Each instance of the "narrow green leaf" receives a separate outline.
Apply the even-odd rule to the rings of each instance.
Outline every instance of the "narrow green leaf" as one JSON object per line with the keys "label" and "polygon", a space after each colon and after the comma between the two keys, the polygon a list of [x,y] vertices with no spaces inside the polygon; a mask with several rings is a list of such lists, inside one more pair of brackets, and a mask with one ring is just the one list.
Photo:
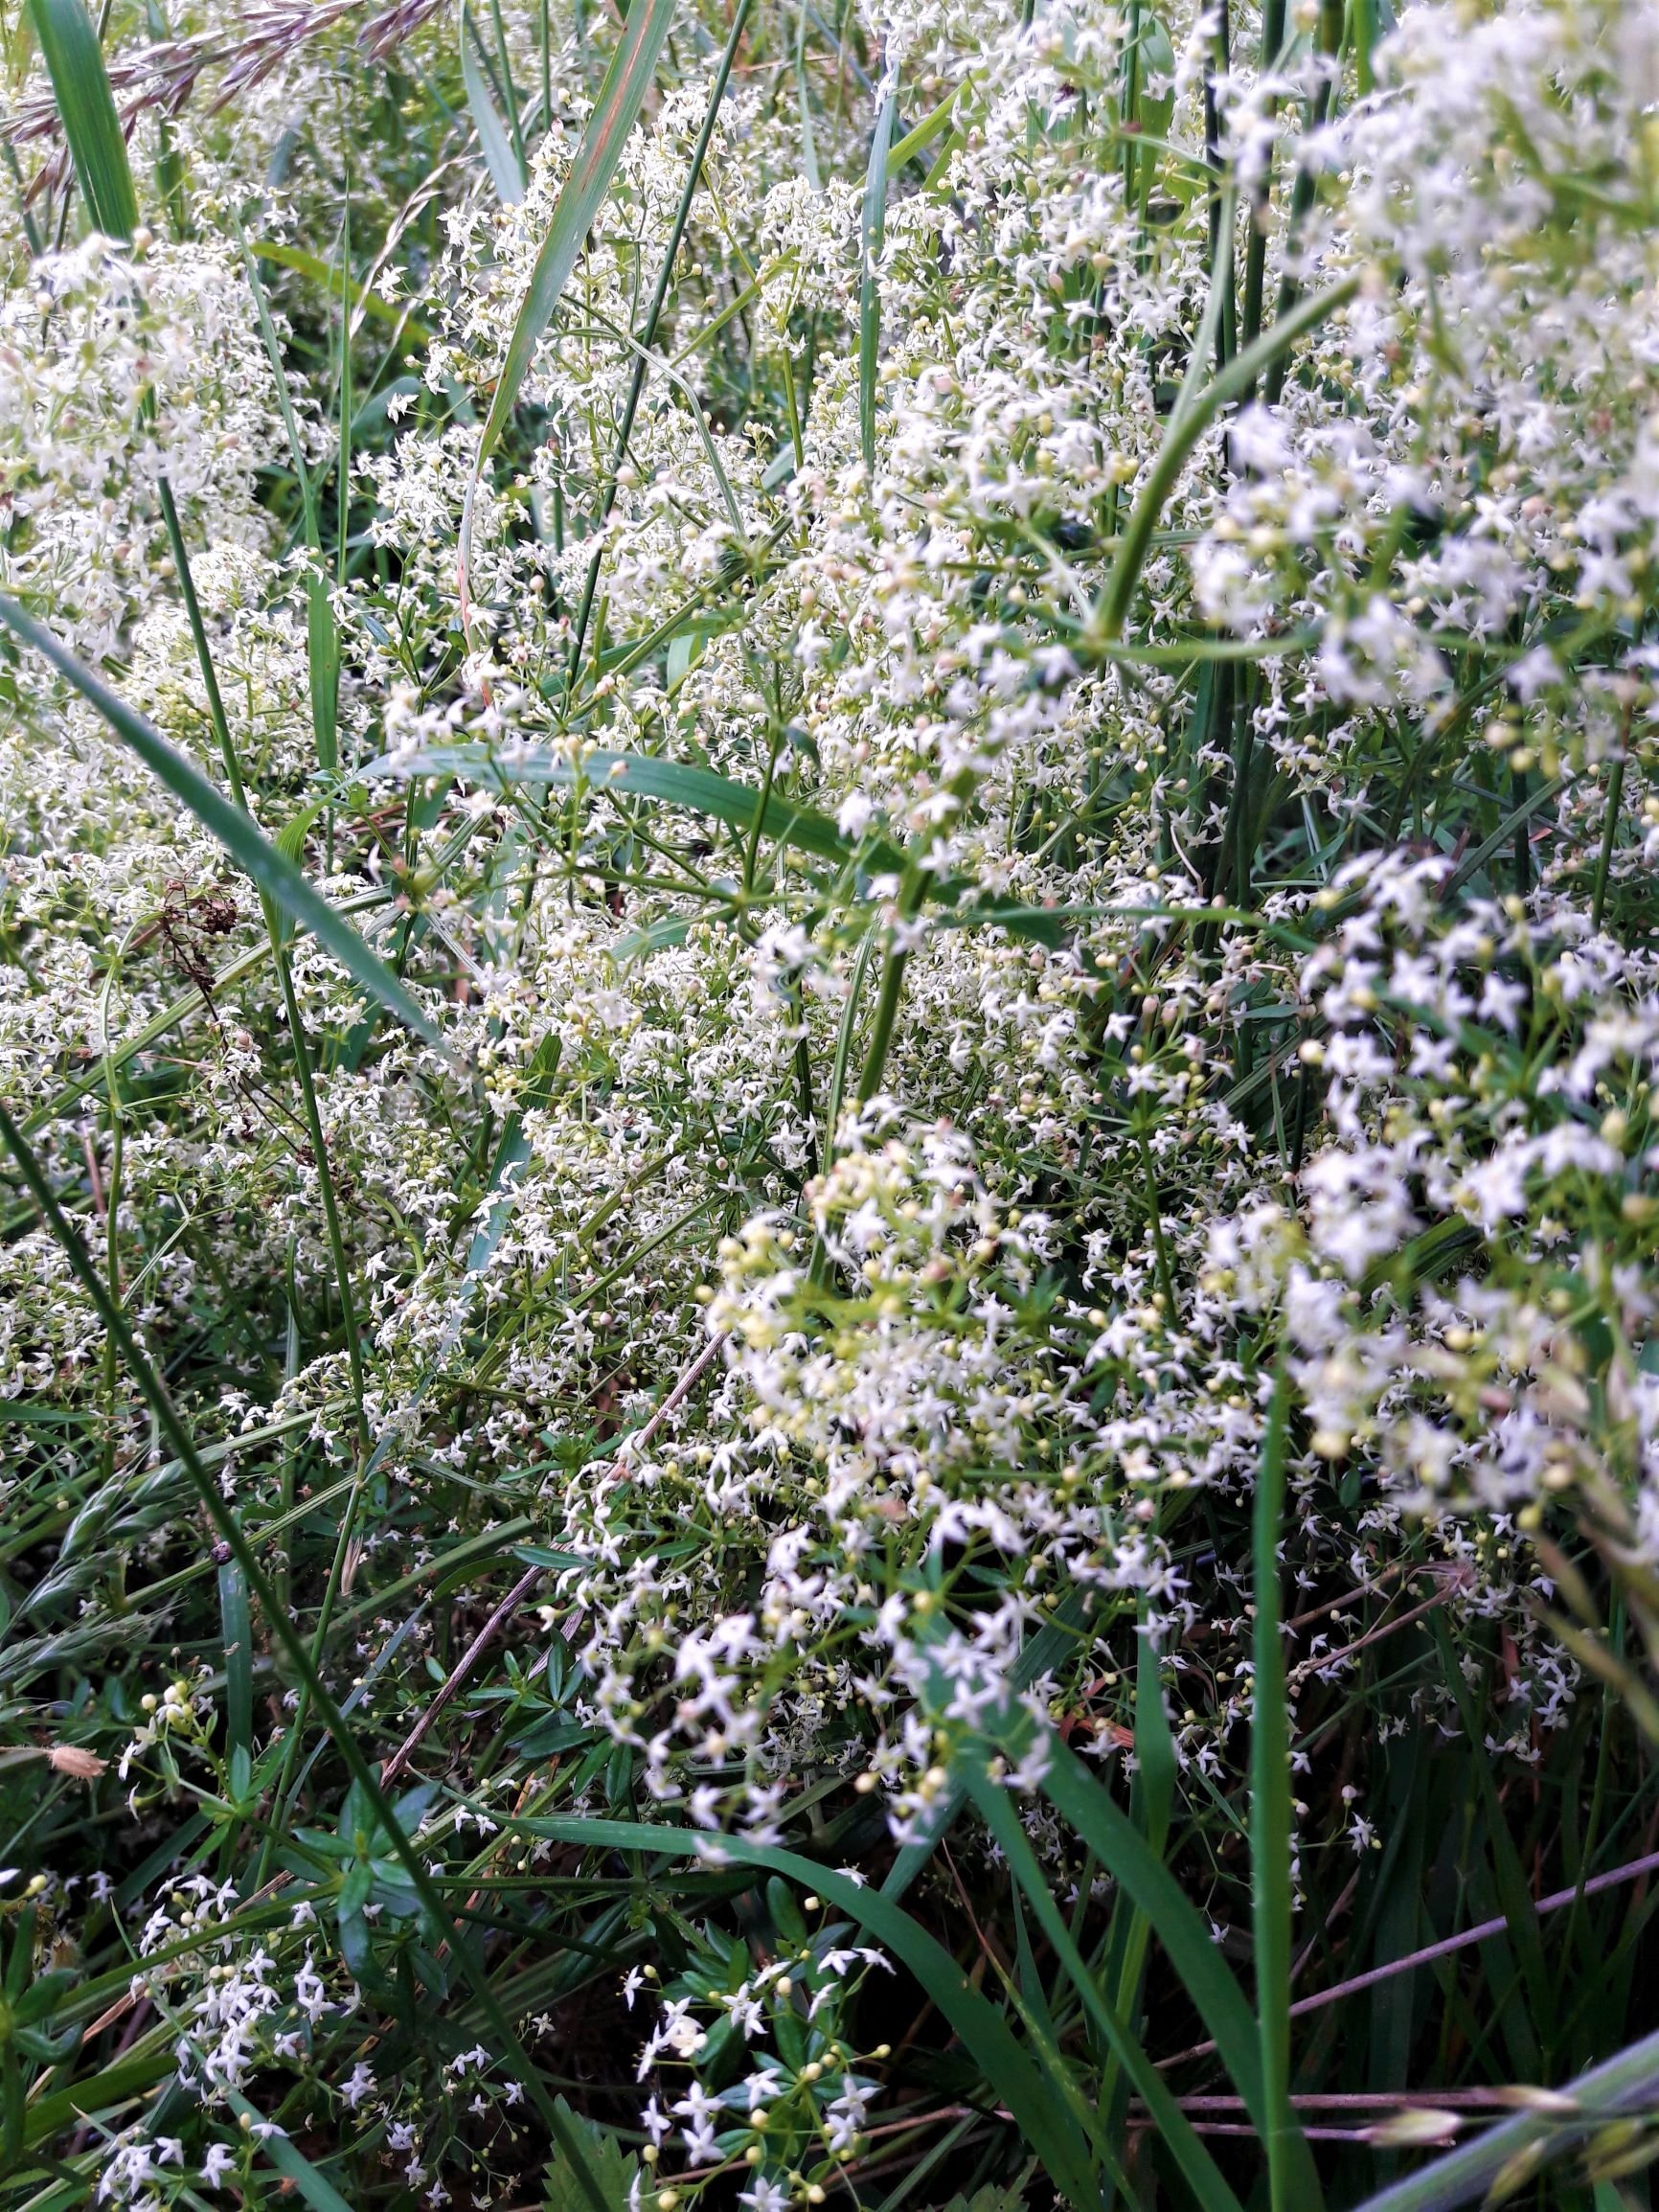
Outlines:
{"label": "narrow green leaf", "polygon": [[307,250],[276,240],[254,240],[251,251],[260,261],[284,267],[314,282],[331,297],[343,299],[354,314],[364,314],[382,323],[401,327],[405,336],[422,345],[430,340],[431,329],[398,306]]}
{"label": "narrow green leaf", "polygon": [[[1257,2127],[1264,2128],[1266,2115],[1255,2022],[1236,1978],[1216,1947],[1207,1924],[1164,1862],[1117,1805],[1108,1791],[1056,1737],[1051,1737],[1041,1789],[1052,1804],[1149,1921],[1170,1963],[1201,2017]],[[1032,1748],[1035,1725],[1022,1708],[1011,1707],[991,1727],[992,1738],[1010,1759],[1022,1759]]]}
{"label": "narrow green leaf", "polygon": [[338,701],[341,656],[340,639],[330,601],[329,578],[319,567],[313,566],[307,578],[308,677],[314,734],[319,768],[332,771],[338,764]]}
{"label": "narrow green leaf", "polygon": [[505,1821],[512,1831],[602,1850],[630,1850],[670,1857],[695,1857],[767,1868],[819,1894],[863,1927],[913,1973],[996,2090],[1061,2194],[1082,2212],[1099,2204],[1099,2191],[1058,2094],[1042,2077],[998,2010],[978,1992],[951,1954],[889,1898],[796,1853],[737,1837],[627,1821],[557,1817]]}
{"label": "narrow green leaf", "polygon": [[1299,304],[1252,345],[1243,349],[1181,408],[1169,423],[1161,448],[1136,499],[1103,594],[1099,624],[1102,643],[1114,643],[1122,636],[1157,521],[1199,436],[1224,408],[1249,392],[1265,370],[1356,295],[1363,278],[1357,270]]}
{"label": "narrow green leaf", "polygon": [[[345,2199],[304,2155],[287,2135],[277,2132],[261,2140],[260,2154],[282,2176],[312,2212],[352,2212]],[[228,2103],[239,2118],[250,2125],[262,2120],[264,2115],[238,2091],[228,2091]]]}
{"label": "narrow green leaf", "polygon": [[674,13],[675,0],[634,0],[570,171],[558,196],[549,230],[538,253],[526,296],[513,328],[481,437],[465,505],[461,535],[461,586],[464,619],[472,509],[482,470],[511,415],[539,339],[548,326],[602,203],[652,80]]}
{"label": "narrow green leaf", "polygon": [[246,1580],[235,1559],[220,1562],[217,1577],[226,1680],[226,1751],[251,1750],[253,1708],[252,1630]]}
{"label": "narrow green leaf", "polygon": [[1289,2025],[1291,1919],[1290,1754],[1285,1674],[1281,1630],[1278,1546],[1284,1504],[1284,1465],[1288,1381],[1283,1362],[1277,1374],[1259,1470],[1253,1517],[1253,1576],[1255,1613],[1253,1642],[1250,1827],[1255,1968],[1271,2212],[1291,2212],[1292,2204],[1315,2206],[1320,2201],[1317,2181],[1289,2097]]}
{"label": "narrow green leaf", "polygon": [[138,206],[127,151],[96,30],[81,0],[29,0],[37,38],[48,70],[76,173],[94,222],[104,237],[129,244],[138,224]]}
{"label": "narrow green leaf", "polygon": [[[827,816],[770,795],[764,801],[751,788],[711,770],[636,754],[595,750],[585,756],[579,769],[565,760],[541,750],[505,757],[484,744],[429,747],[411,756],[386,756],[365,766],[364,777],[459,774],[489,790],[505,791],[519,784],[577,787],[654,799],[723,821],[734,828],[750,831],[761,807],[762,834],[840,865],[851,862],[854,850]],[[884,850],[872,856],[872,866],[899,866],[898,855]]]}
{"label": "narrow green leaf", "polygon": [[862,456],[867,469],[875,469],[875,398],[880,332],[880,297],[876,264],[884,243],[889,155],[897,113],[898,94],[897,80],[889,80],[880,101],[869,157],[861,217],[861,267],[859,334],[859,409]]}
{"label": "narrow green leaf", "polygon": [[901,139],[892,145],[886,156],[886,181],[889,185],[899,176],[910,161],[920,155],[948,125],[954,108],[965,87],[961,82]]}
{"label": "narrow green leaf", "polygon": [[[1168,133],[1173,114],[1175,57],[1168,31],[1156,14],[1143,17],[1141,25],[1137,78],[1136,125],[1140,137],[1164,138]],[[1144,212],[1157,168],[1155,159],[1148,154],[1136,162],[1136,203]],[[1148,79],[1156,76],[1162,88],[1155,94],[1148,89]]]}
{"label": "narrow green leaf", "polygon": [[1109,2003],[1076,1945],[1023,1829],[1006,1788],[991,1781],[982,1766],[975,1762],[967,1764],[967,1787],[1080,1998],[1141,2098],[1206,2212],[1239,2212],[1239,2201],[1125,2018]]}
{"label": "narrow green leaf", "polygon": [[337,766],[338,691],[341,661],[340,644],[326,575],[321,566],[321,534],[315,493],[288,389],[278,339],[256,262],[239,224],[238,233],[245,270],[284,426],[290,460],[300,492],[304,526],[314,562],[307,578],[308,673],[314,738],[319,766],[327,771]]}
{"label": "narrow green leaf", "polygon": [[46,659],[95,707],[111,728],[224,847],[280,909],[304,927],[384,1007],[428,1042],[442,1046],[438,1031],[399,982],[298,869],[193,763],[10,598],[0,594],[0,622]]}
{"label": "narrow green leaf", "polygon": [[817,155],[806,65],[805,47],[807,11],[804,5],[798,8],[794,57],[794,64],[801,135],[803,171],[810,191],[816,195],[822,191],[822,180]]}
{"label": "narrow green leaf", "polygon": [[517,205],[524,197],[526,178],[515,148],[500,118],[469,39],[466,0],[458,0],[458,35],[465,89],[487,168],[504,205]]}

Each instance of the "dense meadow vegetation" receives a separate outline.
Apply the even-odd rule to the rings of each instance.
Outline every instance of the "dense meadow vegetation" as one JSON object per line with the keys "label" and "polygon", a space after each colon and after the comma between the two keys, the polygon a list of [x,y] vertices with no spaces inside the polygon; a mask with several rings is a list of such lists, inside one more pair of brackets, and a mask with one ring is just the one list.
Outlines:
{"label": "dense meadow vegetation", "polygon": [[1653,0],[3,0],[0,80],[0,2205],[707,2212],[1426,2212],[1474,2201],[1634,2212],[1659,2145],[1659,11]]}

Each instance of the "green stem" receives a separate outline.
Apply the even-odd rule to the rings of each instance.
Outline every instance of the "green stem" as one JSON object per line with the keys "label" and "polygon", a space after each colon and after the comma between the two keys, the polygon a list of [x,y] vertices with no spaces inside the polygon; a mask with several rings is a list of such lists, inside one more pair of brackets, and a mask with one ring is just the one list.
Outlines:
{"label": "green stem", "polygon": [[1288,1375],[1282,1358],[1275,1381],[1258,1476],[1253,1523],[1253,1644],[1250,1831],[1257,2000],[1271,2212],[1304,2212],[1311,2168],[1289,2098],[1289,2014],[1291,1923],[1290,1747],[1281,1618],[1278,1550],[1284,1507]]}
{"label": "green stem", "polygon": [[622,422],[594,530],[596,549],[589,565],[571,646],[568,679],[572,690],[580,663],[603,558],[604,527],[615,502],[620,470],[627,450],[656,335],[693,201],[700,180],[707,149],[753,0],[738,0],[738,5],[668,241],[648,312],[640,335]]}
{"label": "green stem", "polygon": [[1172,1269],[1161,1216],[1154,1162],[1147,1130],[1143,1128],[1137,1131],[1145,1176],[1148,1220],[1152,1238],[1160,1288],[1164,1299],[1166,1323],[1174,1327],[1177,1312]]}
{"label": "green stem", "polygon": [[1595,931],[1601,929],[1611,861],[1622,807],[1626,757],[1622,752],[1614,762],[1608,787],[1602,839],[1597,865],[1592,902],[1592,924]]}
{"label": "green stem", "polygon": [[[909,953],[891,941],[886,950],[873,1029],[856,1093],[857,1104],[866,1105],[880,1087],[901,994]],[[901,906],[899,921],[906,917]]]}

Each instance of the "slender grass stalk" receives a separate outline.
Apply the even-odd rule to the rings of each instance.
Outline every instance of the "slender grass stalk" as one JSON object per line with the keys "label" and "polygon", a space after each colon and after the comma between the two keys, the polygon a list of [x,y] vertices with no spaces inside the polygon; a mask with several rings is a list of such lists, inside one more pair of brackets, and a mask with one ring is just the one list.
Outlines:
{"label": "slender grass stalk", "polygon": [[1294,2212],[1295,2207],[1318,2201],[1306,2195],[1312,2168],[1305,2157],[1295,2166],[1291,2156],[1302,2136],[1289,2095],[1292,1837],[1290,1822],[1290,1749],[1279,1582],[1278,1549],[1284,1510],[1288,1376],[1283,1362],[1275,1378],[1261,1453],[1253,1517],[1253,1585],[1254,1610],[1250,1785],[1250,1840],[1257,2002],[1263,2097],[1268,2115],[1265,2141],[1272,2212]]}

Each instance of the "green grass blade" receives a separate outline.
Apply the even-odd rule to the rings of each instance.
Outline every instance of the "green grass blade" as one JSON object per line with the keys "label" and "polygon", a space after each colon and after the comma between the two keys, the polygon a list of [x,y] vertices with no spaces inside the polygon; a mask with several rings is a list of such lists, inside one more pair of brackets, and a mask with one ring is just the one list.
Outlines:
{"label": "green grass blade", "polygon": [[184,754],[172,747],[149,722],[112,692],[47,629],[7,596],[0,595],[0,622],[46,659],[94,706],[109,726],[225,848],[274,903],[316,939],[375,1000],[428,1042],[441,1046],[440,1034],[404,988],[296,867]]}
{"label": "green grass blade", "polygon": [[458,0],[458,36],[464,83],[484,160],[500,199],[506,205],[518,205],[524,197],[526,179],[519,156],[497,111],[469,39],[466,0]]}
{"label": "green grass blade", "polygon": [[[284,2178],[284,2197],[291,2189],[314,2212],[352,2212],[345,2199],[304,2155],[287,2135],[276,2132],[261,2142],[260,2155]],[[244,2096],[233,2089],[227,2095],[231,2109],[245,2125],[251,2126],[264,2117]]]}
{"label": "green grass blade", "polygon": [[138,206],[127,151],[96,30],[81,0],[29,0],[36,35],[46,64],[78,179],[97,229],[120,243],[129,243],[138,225]]}
{"label": "green grass blade", "polygon": [[1076,1945],[1023,1829],[1006,1787],[991,1781],[981,1766],[970,1767],[967,1790],[1007,1859],[1011,1870],[1086,2008],[1139,2095],[1205,2212],[1239,2212],[1239,2201],[1128,2024],[1107,2000]]}
{"label": "green grass blade", "polygon": [[[407,756],[387,756],[364,767],[363,776],[459,774],[488,788],[505,791],[521,783],[576,787],[649,798],[713,817],[741,831],[752,831],[759,809],[762,834],[839,865],[850,864],[855,852],[828,817],[781,798],[766,796],[711,770],[642,755],[596,750],[586,755],[579,770],[564,759],[540,751],[506,758],[482,743],[434,747]],[[898,867],[899,857],[886,847],[870,854],[872,867]]]}
{"label": "green grass blade", "polygon": [[797,9],[794,66],[800,126],[803,171],[811,192],[816,194],[822,191],[822,179],[817,154],[806,64],[805,45],[807,17],[805,5]]}
{"label": "green grass blade", "polygon": [[460,577],[464,621],[467,605],[466,578],[472,509],[482,470],[511,413],[536,346],[549,324],[600,208],[654,75],[673,16],[676,0],[634,0],[539,251],[525,300],[516,318],[481,436],[462,521]]}
{"label": "green grass blade", "polygon": [[776,1871],[820,1895],[863,1927],[914,1974],[1003,2100],[1061,2195],[1079,2209],[1099,2205],[1099,2190],[1086,2161],[1080,2155],[1062,2098],[1042,2077],[999,2011],[975,1989],[954,1957],[890,1899],[796,1853],[729,1836],[715,1837],[697,1831],[606,1819],[555,1817],[503,1821],[509,1830],[602,1850],[628,1850],[680,1858],[716,1852],[722,1859]]}
{"label": "green grass blade", "polygon": [[1121,638],[1157,522],[1191,452],[1208,424],[1227,406],[1249,391],[1263,372],[1357,294],[1362,279],[1356,271],[1303,302],[1277,322],[1260,340],[1239,353],[1170,422],[1158,454],[1135,502],[1104,592],[1099,622],[1105,643]]}
{"label": "green grass blade", "polygon": [[406,337],[421,345],[430,342],[431,328],[398,306],[310,251],[281,241],[261,239],[254,241],[251,249],[258,260],[288,269],[312,281],[330,296],[344,299],[352,313],[366,315],[388,326],[400,327]]}
{"label": "green grass blade", "polygon": [[264,349],[270,365],[293,469],[300,491],[306,537],[314,561],[307,580],[308,673],[314,739],[319,766],[328,772],[337,766],[338,696],[341,661],[340,644],[326,576],[321,567],[321,533],[315,494],[290,397],[277,335],[256,262],[239,224],[239,241]]}
{"label": "green grass blade", "polygon": [[886,157],[886,179],[889,185],[899,176],[910,161],[920,156],[948,125],[965,86],[959,84],[900,140],[891,146]]}
{"label": "green grass blade", "polygon": [[[1443,2155],[1413,2177],[1366,2199],[1354,2212],[1454,2212],[1454,2208],[1485,2199],[1506,2165],[1534,2145],[1549,2144],[1557,2155],[1579,2144],[1621,2110],[1645,2109],[1659,2089],[1659,2033],[1643,2039],[1568,2085],[1567,2093],[1582,2109],[1582,2118],[1571,2119],[1560,2113],[1523,2113],[1501,2123],[1474,2140]],[[1434,2104],[1432,2090],[1423,2096],[1424,2105]]]}
{"label": "green grass blade", "polygon": [[308,683],[318,764],[325,772],[334,770],[338,762],[338,706],[341,653],[339,635],[330,597],[329,579],[315,566],[307,578]]}
{"label": "green grass blade", "polygon": [[[1146,1627],[1147,1606],[1141,1605],[1135,1712],[1135,1777],[1130,1799],[1130,1817],[1155,1856],[1164,1856],[1173,1805],[1179,1762],[1165,1705],[1158,1652]],[[1114,1904],[1102,1968],[1109,2001],[1125,2020],[1133,2023],[1140,2001],[1151,1924],[1126,1894],[1120,1892]],[[1104,2097],[1120,2126],[1126,2115],[1127,2084],[1115,2058],[1102,2074]]]}
{"label": "green grass blade", "polygon": [[240,1566],[232,1559],[219,1563],[217,1576],[226,1679],[226,1753],[252,1749],[253,1699],[252,1632],[247,1585]]}
{"label": "green grass blade", "polygon": [[1290,1748],[1277,1552],[1284,1507],[1287,1376],[1282,1363],[1276,1378],[1258,1477],[1253,1518],[1254,1604],[1250,1826],[1256,1986],[1271,2212],[1320,2202],[1317,2179],[1289,2098],[1289,2031],[1291,1917]]}
{"label": "green grass blade", "polygon": [[859,410],[862,455],[867,469],[875,467],[875,398],[880,332],[880,297],[876,264],[884,242],[889,156],[897,114],[898,91],[896,81],[888,84],[879,104],[869,159],[861,216],[861,270],[859,321]]}

